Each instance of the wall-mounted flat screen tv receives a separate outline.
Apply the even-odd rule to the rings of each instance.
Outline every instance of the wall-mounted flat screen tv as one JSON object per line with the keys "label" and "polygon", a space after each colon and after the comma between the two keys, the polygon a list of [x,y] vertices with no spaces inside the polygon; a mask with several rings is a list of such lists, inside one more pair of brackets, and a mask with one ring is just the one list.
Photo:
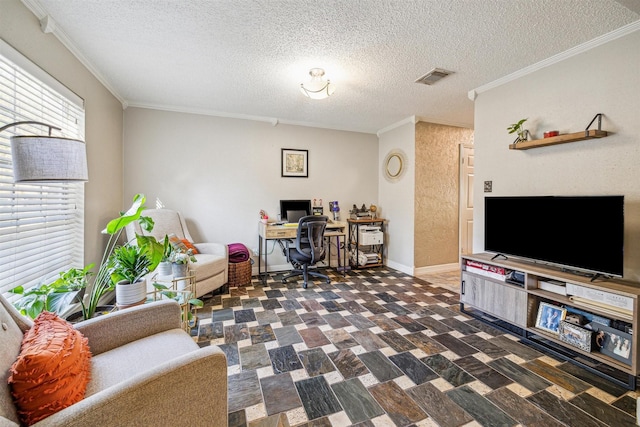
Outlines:
{"label": "wall-mounted flat screen tv", "polygon": [[485,239],[484,243],[485,251],[508,256],[513,256],[555,265],[580,272],[601,274],[621,277],[623,273],[624,227],[624,196],[512,196],[508,197],[485,197]]}

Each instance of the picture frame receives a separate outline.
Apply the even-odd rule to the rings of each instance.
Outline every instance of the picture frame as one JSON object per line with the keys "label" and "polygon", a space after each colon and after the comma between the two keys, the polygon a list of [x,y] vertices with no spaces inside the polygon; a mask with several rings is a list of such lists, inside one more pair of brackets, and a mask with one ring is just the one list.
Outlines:
{"label": "picture frame", "polygon": [[560,322],[564,320],[566,316],[566,309],[558,306],[543,302],[540,303],[536,320],[535,327],[554,334],[558,334],[559,330]]}
{"label": "picture frame", "polygon": [[308,178],[308,150],[281,148],[281,177],[293,177]]}
{"label": "picture frame", "polygon": [[632,336],[625,332],[609,327],[600,324],[595,322],[592,322],[588,325],[591,326],[594,332],[594,345],[599,351],[601,353],[611,357],[628,365],[631,365],[632,361]]}
{"label": "picture frame", "polygon": [[591,352],[592,335],[593,331],[582,327],[576,324],[564,320],[560,322],[559,329],[559,339],[564,342],[587,352]]}

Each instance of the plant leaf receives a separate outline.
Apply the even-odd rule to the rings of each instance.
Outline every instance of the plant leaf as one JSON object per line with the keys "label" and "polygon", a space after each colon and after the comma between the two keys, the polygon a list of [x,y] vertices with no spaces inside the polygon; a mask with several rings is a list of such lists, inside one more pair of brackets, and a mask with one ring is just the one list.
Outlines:
{"label": "plant leaf", "polygon": [[121,216],[110,221],[107,225],[103,233],[112,235],[116,233],[122,229],[130,223],[139,219],[141,215],[141,213],[145,208],[144,204],[146,200],[145,196],[141,194],[136,194],[133,200],[133,203],[129,210],[121,214]]}

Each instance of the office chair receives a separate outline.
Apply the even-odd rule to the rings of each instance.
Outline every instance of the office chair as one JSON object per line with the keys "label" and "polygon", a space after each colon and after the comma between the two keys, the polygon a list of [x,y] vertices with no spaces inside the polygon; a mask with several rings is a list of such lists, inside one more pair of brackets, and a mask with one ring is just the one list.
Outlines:
{"label": "office chair", "polygon": [[[288,261],[293,265],[294,270],[282,278],[284,284],[288,278],[299,275],[303,275],[303,288],[307,289],[308,275],[323,278],[330,284],[331,279],[327,276],[314,271],[309,271],[308,267],[314,265],[325,258],[324,234],[328,219],[327,216],[308,215],[303,217],[298,221],[297,236],[295,242],[287,241],[284,249],[284,253]],[[289,246],[295,244],[295,246]]]}

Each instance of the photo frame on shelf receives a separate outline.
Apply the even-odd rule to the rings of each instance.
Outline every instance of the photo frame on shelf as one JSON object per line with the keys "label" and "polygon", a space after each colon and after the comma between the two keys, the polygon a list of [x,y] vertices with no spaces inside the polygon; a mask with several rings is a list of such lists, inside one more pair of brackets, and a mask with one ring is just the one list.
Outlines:
{"label": "photo frame on shelf", "polygon": [[576,324],[564,320],[560,322],[558,331],[560,340],[564,342],[587,352],[591,352],[592,335],[593,331],[582,327]]}
{"label": "photo frame on shelf", "polygon": [[591,322],[590,325],[594,331],[595,339],[594,338],[595,347],[602,353],[631,366],[632,352],[632,336],[629,334],[619,330],[605,326],[595,322]]}
{"label": "photo frame on shelf", "polygon": [[297,177],[308,178],[308,150],[281,148],[281,177]]}
{"label": "photo frame on shelf", "polygon": [[566,309],[558,306],[543,302],[541,302],[539,306],[536,320],[535,327],[555,334],[559,333],[560,322],[564,320],[566,315]]}

